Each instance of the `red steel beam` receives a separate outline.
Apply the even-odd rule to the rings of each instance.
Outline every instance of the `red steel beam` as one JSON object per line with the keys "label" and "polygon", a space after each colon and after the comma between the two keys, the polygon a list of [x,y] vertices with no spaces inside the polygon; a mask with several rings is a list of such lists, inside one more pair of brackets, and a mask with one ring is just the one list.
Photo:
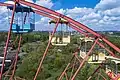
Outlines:
{"label": "red steel beam", "polygon": [[98,72],[98,71],[102,66],[104,62],[104,60],[95,70],[87,80],[89,80],[93,77],[96,72]]}
{"label": "red steel beam", "polygon": [[72,70],[70,75],[69,80],[71,80],[75,67],[76,57],[73,63]]}
{"label": "red steel beam", "polygon": [[58,80],[62,80],[62,79],[64,75],[68,69],[70,65],[72,60],[73,60],[75,56],[78,52],[78,51],[74,53],[70,61],[67,65],[63,72],[61,74],[59,78],[58,79]]}
{"label": "red steel beam", "polygon": [[56,16],[61,16],[59,17],[63,18],[68,21],[72,23],[77,25],[78,26],[79,26],[83,29],[91,33],[92,33],[97,36],[101,36],[95,32],[91,29],[90,29],[86,26],[70,18],[59,13],[44,7],[36,4],[25,1],[21,0],[19,0],[17,1],[21,3],[22,4],[26,4],[24,5],[30,6],[39,10],[41,10],[50,14],[52,14]]}
{"label": "red steel beam", "polygon": [[113,44],[111,42],[104,38],[101,39],[108,44],[108,46],[109,44],[111,48],[112,46],[112,48],[120,53],[120,49]]}
{"label": "red steel beam", "polygon": [[[34,11],[34,12],[40,15],[51,18],[52,19],[57,20],[58,18],[49,14],[46,13],[41,11],[35,10]],[[70,23],[69,22],[69,26],[74,29],[76,30],[76,29],[81,33],[87,36],[88,34],[83,31],[82,30],[78,28],[74,25]]]}
{"label": "red steel beam", "polygon": [[14,80],[13,79],[15,72],[18,59],[18,56],[20,49],[22,38],[21,34],[20,36],[20,39],[18,44],[18,48],[16,54],[15,61],[13,69],[12,74],[10,78],[10,80]]}
{"label": "red steel beam", "polygon": [[73,55],[70,61],[67,65],[63,72],[61,74],[59,78],[58,79],[58,80],[62,80],[62,78],[66,72],[69,68],[68,67],[70,66],[71,62],[75,57],[76,60],[75,55],[79,54],[78,53],[78,51],[81,49],[78,48]]}
{"label": "red steel beam", "polygon": [[114,56],[116,55],[102,44],[103,43],[97,42],[97,44],[103,48],[110,53],[111,56],[116,57],[118,56]]}
{"label": "red steel beam", "polygon": [[[106,42],[107,44],[120,53],[120,49],[110,42],[111,42],[106,39],[99,34],[94,31],[93,30],[87,27],[88,27],[78,22],[73,20],[74,20],[68,17],[54,11],[41,6],[40,5],[37,5],[29,2],[23,1],[20,0],[20,3],[25,4],[27,5],[43,11],[47,13],[52,14],[57,16],[60,16],[68,21],[95,35],[95,36],[97,36],[97,37],[101,37],[101,39],[103,39],[104,42]],[[1,6],[3,5],[3,6],[11,5],[11,4],[5,4],[5,3],[2,3]],[[78,31],[79,29],[74,26],[74,28],[76,28],[75,30],[77,30]],[[37,13],[37,10],[36,13]],[[48,16],[45,16],[48,17]],[[19,1],[19,0],[18,0]],[[44,15],[44,14],[43,14]],[[47,14],[48,15],[48,14]]]}
{"label": "red steel beam", "polygon": [[80,70],[84,64],[88,59],[90,55],[96,44],[99,39],[100,38],[97,38],[89,51],[83,60],[75,73],[71,79],[72,80],[74,80]]}
{"label": "red steel beam", "polygon": [[2,3],[0,3],[0,6],[12,6],[12,4]]}
{"label": "red steel beam", "polygon": [[100,72],[99,75],[105,80],[106,80],[106,79]]}
{"label": "red steel beam", "polygon": [[50,45],[53,37],[55,33],[59,23],[60,19],[60,17],[57,21],[57,22],[53,31],[50,39],[47,46],[42,58],[40,62],[39,66],[35,75],[34,80],[36,80],[37,77],[39,73],[43,62],[46,56]]}
{"label": "red steel beam", "polygon": [[69,80],[68,77],[67,73],[65,71],[65,74],[66,80]]}
{"label": "red steel beam", "polygon": [[12,49],[18,39],[18,35],[12,45]]}
{"label": "red steel beam", "polygon": [[68,63],[66,67],[60,76],[58,80],[62,80],[63,77],[71,63]]}
{"label": "red steel beam", "polygon": [[[40,15],[51,18],[52,19],[57,20],[58,18],[49,14],[42,11],[34,10],[33,9],[34,12]],[[74,29],[79,31],[81,33],[85,35],[85,36],[89,35],[83,31],[80,29],[79,29],[74,25],[70,23],[69,26]],[[13,5],[11,4],[6,4],[8,3],[5,4],[5,3],[1,4],[3,3],[0,3],[2,6],[3,4],[5,5],[3,6]]]}
{"label": "red steel beam", "polygon": [[101,40],[102,38],[104,42],[105,42],[114,49],[120,53],[120,49],[113,44],[109,41],[96,32],[84,25],[66,16],[54,11],[39,5],[25,1],[21,0],[18,0],[18,2],[25,5],[30,6],[36,9],[43,11],[47,13],[52,14],[56,16],[58,16],[62,18],[75,25],[78,26],[78,27],[83,29],[90,33],[91,33],[96,36],[101,38]]}
{"label": "red steel beam", "polygon": [[81,61],[77,55],[75,55],[76,59],[80,62],[78,63],[81,63]]}
{"label": "red steel beam", "polygon": [[[100,36],[99,36],[99,34],[97,35],[95,35],[93,30],[91,31],[91,29],[87,28],[85,25],[81,24],[81,26],[80,26],[80,23],[79,23],[71,19],[71,18],[64,16],[64,15],[60,14],[61,17],[65,19],[68,20],[69,22],[70,22],[74,24],[75,23],[75,25],[80,26],[83,29],[91,33],[94,34],[95,36],[101,37],[101,38],[104,42],[106,42],[107,44],[117,51],[120,52],[120,49],[118,48],[106,39]],[[38,8],[36,9],[43,10],[44,11],[45,8],[45,12],[47,12],[46,9],[49,11],[49,9],[43,7],[42,6],[37,5]],[[52,11],[53,13],[57,13],[58,14],[57,12],[54,12],[54,11],[50,10],[50,13]],[[24,2],[25,2],[25,4],[27,3],[25,1],[22,1],[24,5]],[[34,6],[34,9],[36,5],[34,6],[34,4],[32,5],[32,8]],[[78,28],[74,30],[77,30],[78,31]],[[27,2],[29,6],[29,2]],[[39,9],[40,7],[42,7],[41,9]],[[70,18],[71,20],[69,21]],[[96,34],[98,33],[95,32]],[[76,28],[75,26],[74,26]],[[20,1],[21,2],[21,1]],[[31,4],[31,3],[30,3]],[[54,14],[55,15],[55,14]],[[93,31],[93,32],[92,31]]]}
{"label": "red steel beam", "polygon": [[12,14],[12,19],[11,20],[10,27],[7,38],[6,45],[4,51],[4,58],[2,62],[2,64],[0,76],[0,80],[2,80],[2,76],[4,68],[5,61],[7,53],[8,46],[11,34],[11,31],[14,18],[16,5],[16,2],[15,2]]}

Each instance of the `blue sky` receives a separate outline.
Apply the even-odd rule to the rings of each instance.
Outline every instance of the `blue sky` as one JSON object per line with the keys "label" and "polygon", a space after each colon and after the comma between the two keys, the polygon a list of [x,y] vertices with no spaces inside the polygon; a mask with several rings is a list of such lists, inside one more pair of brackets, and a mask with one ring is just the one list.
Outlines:
{"label": "blue sky", "polygon": [[60,8],[66,9],[70,9],[76,7],[88,7],[93,8],[97,5],[96,4],[100,2],[100,0],[52,0],[52,1],[54,4],[55,5],[51,8],[56,9],[62,9]]}
{"label": "blue sky", "polygon": [[[43,6],[56,11],[69,17],[85,25],[94,30],[99,31],[107,31],[111,30],[116,31],[120,31],[120,0],[38,0],[34,3]],[[39,16],[41,15],[36,15],[36,30],[52,30],[53,28],[53,24],[51,28],[49,24],[48,23],[50,19],[45,17]],[[0,30],[8,30],[9,28],[9,26],[7,26],[7,21],[8,23],[7,16],[8,18],[7,13],[6,7],[0,7]],[[30,0],[25,0],[31,2],[33,2]]]}

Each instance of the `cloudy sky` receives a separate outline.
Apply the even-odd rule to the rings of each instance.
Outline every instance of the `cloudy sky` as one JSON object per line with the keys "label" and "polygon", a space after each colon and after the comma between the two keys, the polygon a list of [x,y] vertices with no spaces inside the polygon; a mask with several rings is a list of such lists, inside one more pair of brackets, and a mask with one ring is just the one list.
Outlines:
{"label": "cloudy sky", "polygon": [[[79,22],[80,22],[97,31],[106,31],[111,30],[116,31],[120,31],[120,0],[39,0],[34,3],[37,4],[44,6],[48,8],[56,11],[65,15],[74,19]],[[36,30],[51,30],[54,28],[49,26],[52,26],[48,24],[49,20],[48,18],[37,15],[36,16]],[[0,30],[7,30],[9,29],[9,25],[8,27],[7,23],[8,22],[7,17],[8,13],[7,12],[6,7],[0,7]],[[2,3],[5,0],[1,0]],[[31,3],[31,0],[27,0],[25,1],[30,1]]]}

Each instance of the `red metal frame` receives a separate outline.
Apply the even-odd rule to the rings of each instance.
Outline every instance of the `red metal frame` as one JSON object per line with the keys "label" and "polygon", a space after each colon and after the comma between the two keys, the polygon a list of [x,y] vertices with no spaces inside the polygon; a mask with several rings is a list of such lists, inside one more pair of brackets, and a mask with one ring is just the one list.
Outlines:
{"label": "red metal frame", "polygon": [[103,65],[105,61],[103,61],[95,70],[90,76],[87,80],[90,80],[94,75],[94,74],[98,72],[98,71]]}
{"label": "red metal frame", "polygon": [[62,18],[75,25],[79,27],[80,28],[81,28],[86,31],[96,36],[97,37],[99,37],[110,46],[114,49],[120,53],[120,49],[106,39],[96,32],[84,25],[66,16],[54,11],[39,5],[25,1],[21,0],[18,0],[18,2],[25,5],[30,6],[36,9],[40,10],[49,14],[51,14]]}
{"label": "red metal frame", "polygon": [[[30,6],[36,9],[38,9],[38,10],[34,10],[35,13],[51,18],[55,20],[59,21],[58,18],[60,18],[64,19],[68,21],[70,26],[71,27],[77,31],[85,35],[86,36],[87,36],[89,35],[85,32],[83,31],[86,31],[92,34],[93,34],[94,37],[98,37],[97,38],[95,41],[95,42],[89,51],[87,55],[83,60],[80,65],[79,67],[73,76],[71,80],[75,80],[74,79],[78,73],[80,69],[81,69],[85,62],[88,58],[92,50],[96,44],[96,43],[102,47],[106,49],[106,51],[108,51],[112,56],[116,57],[115,54],[105,47],[102,43],[98,42],[98,38],[100,38],[102,40],[115,50],[120,53],[120,49],[113,44],[105,38],[96,32],[84,25],[68,17],[54,11],[46,8],[39,5],[35,4],[22,0],[16,0],[17,2],[25,5]],[[47,46],[41,61],[36,74],[34,78],[34,80],[36,80],[36,78],[42,65],[44,59],[46,55],[49,48],[50,44],[51,41],[49,41],[48,44],[48,46]],[[6,44],[5,52],[4,53],[4,57],[5,59],[7,52],[6,54],[7,50],[8,42],[9,42],[11,29],[14,16],[14,11],[13,9],[13,13],[10,27],[10,31],[8,33],[8,38]],[[0,6],[7,6],[12,4],[0,4]],[[2,66],[1,71],[2,72],[4,68],[4,66]],[[53,36],[55,32],[55,28],[52,35]],[[2,77],[2,73],[0,76],[0,80]],[[14,5],[14,9],[16,7],[16,5]],[[50,40],[52,40],[52,36],[51,38]],[[39,9],[41,11],[38,11]],[[4,63],[4,59],[5,60],[4,58],[3,63]],[[57,29],[57,24],[56,27]]]}
{"label": "red metal frame", "polygon": [[83,66],[84,64],[88,59],[90,55],[96,44],[99,39],[100,38],[97,38],[89,51],[85,57],[76,71],[72,77],[71,80],[74,80],[80,70]]}
{"label": "red metal frame", "polygon": [[51,43],[53,37],[55,33],[59,23],[60,19],[60,17],[57,21],[57,22],[54,29],[50,39],[47,46],[42,58],[40,62],[39,66],[35,75],[34,80],[36,80],[37,77],[39,72],[40,72],[41,67],[45,57],[46,57],[47,53]]}
{"label": "red metal frame", "polygon": [[110,53],[111,56],[116,57],[118,56],[115,56],[115,54],[104,46],[103,44],[97,41],[97,44],[103,48]]}
{"label": "red metal frame", "polygon": [[[73,63],[73,65],[72,65],[73,67],[70,67],[71,63],[75,59],[76,62],[77,62],[76,59],[79,61],[80,64],[81,60],[78,58],[77,54],[78,55],[78,53],[80,49],[77,49],[77,51],[73,55],[69,63],[67,65],[63,72],[61,73],[61,75],[59,76],[58,80],[62,80],[62,79],[64,75],[66,76],[67,73],[66,73],[68,69],[71,69],[72,68],[72,70],[74,70],[75,62]],[[72,77],[70,76],[69,80]],[[69,77],[67,76],[67,77]],[[70,67],[70,68],[69,67]],[[71,75],[72,75],[72,74]]]}
{"label": "red metal frame", "polygon": [[12,17],[10,25],[10,27],[7,38],[6,45],[4,51],[4,58],[2,62],[2,64],[0,76],[0,80],[2,80],[2,76],[4,68],[5,61],[7,53],[8,46],[11,34],[11,31],[14,18],[15,11],[16,5],[16,1],[13,9],[12,16]]}
{"label": "red metal frame", "polygon": [[18,35],[12,45],[12,49],[13,48],[15,44],[18,39]]}
{"label": "red metal frame", "polygon": [[[72,60],[74,59],[75,55],[74,53],[73,56],[70,61],[67,65],[63,72],[61,74],[59,78],[58,79],[58,80],[62,80],[62,78],[68,69],[70,65]],[[76,51],[75,53],[77,53]]]}
{"label": "red metal frame", "polygon": [[22,38],[21,34],[20,37],[18,45],[18,48],[16,54],[14,65],[11,77],[10,76],[10,80],[14,80],[13,79],[15,72],[18,59],[18,56],[20,49]]}
{"label": "red metal frame", "polygon": [[[9,72],[13,66],[15,61],[15,58],[14,58],[11,65],[10,66],[8,70],[9,71],[7,71],[2,75],[5,76],[3,75],[8,75]],[[13,47],[17,41],[19,36],[18,35],[12,44],[12,49]]]}
{"label": "red metal frame", "polygon": [[73,63],[72,69],[69,80],[71,80],[73,73],[75,69],[75,67],[76,57]]}
{"label": "red metal frame", "polygon": [[105,80],[106,80],[106,79],[100,72],[99,75]]}

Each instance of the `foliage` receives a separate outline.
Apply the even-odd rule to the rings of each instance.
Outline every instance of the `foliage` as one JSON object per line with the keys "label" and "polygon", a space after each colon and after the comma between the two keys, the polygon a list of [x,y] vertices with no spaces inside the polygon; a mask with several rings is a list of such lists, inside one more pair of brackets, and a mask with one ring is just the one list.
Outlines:
{"label": "foliage", "polygon": [[[19,61],[15,76],[18,76],[27,80],[33,80],[35,74],[37,70],[38,65],[44,52],[48,42],[48,32],[34,32],[30,33],[22,34],[23,38],[21,49],[22,52],[26,52],[27,54],[23,56],[22,57]],[[57,79],[70,60],[75,50],[79,47],[80,43],[76,40],[79,39],[79,36],[72,36],[71,39],[71,43],[66,46],[58,46],[60,47],[54,46],[50,46],[48,53],[43,63],[42,68],[40,71],[39,76],[38,74],[37,80],[57,80]],[[86,65],[82,68],[77,77],[76,80],[87,80],[90,75],[91,75],[94,70],[98,65],[90,64],[86,63]],[[118,37],[109,37],[109,40],[117,46],[120,47],[120,38]],[[2,37],[7,35],[7,33],[0,33],[1,34],[0,37],[1,37],[0,42],[4,41],[6,40],[6,36],[5,38]],[[93,76],[92,80],[97,80],[98,74],[98,73]],[[15,40],[16,34],[12,33],[11,39],[14,40]],[[107,79],[107,77],[103,70],[101,70],[101,72]],[[100,80],[102,80],[101,76],[99,79]],[[70,73],[69,70],[68,73]],[[108,78],[107,80],[109,80]],[[16,46],[17,48],[17,45]]]}

